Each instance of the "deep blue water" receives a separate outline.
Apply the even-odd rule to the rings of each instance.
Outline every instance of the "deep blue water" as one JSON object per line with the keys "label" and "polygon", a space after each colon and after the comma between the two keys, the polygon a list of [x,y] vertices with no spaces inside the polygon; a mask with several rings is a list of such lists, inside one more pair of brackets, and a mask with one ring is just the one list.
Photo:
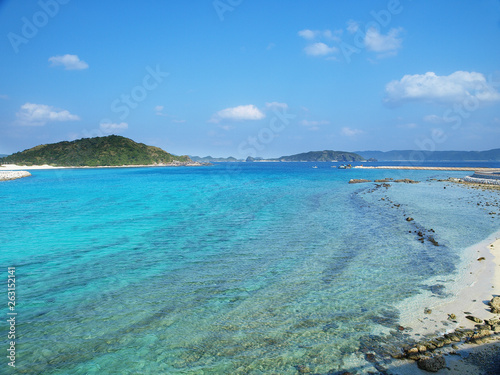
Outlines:
{"label": "deep blue water", "polygon": [[[370,335],[385,335],[398,326],[399,312],[395,305],[432,287],[431,280],[441,276],[453,280],[465,249],[499,229],[500,218],[478,202],[498,200],[498,192],[481,192],[436,180],[467,175],[463,172],[407,171],[336,169],[337,163],[221,163],[210,167],[88,169],[32,171],[32,177],[0,183],[0,264],[6,276],[7,267],[15,265],[17,280],[17,374],[296,374],[298,366],[307,366],[314,372],[324,374],[332,370],[355,369],[362,371],[373,369],[362,354],[363,344]],[[419,184],[392,184],[388,189],[371,184],[348,184],[349,178],[386,178],[414,178]],[[440,246],[420,242],[414,231],[431,229]]]}

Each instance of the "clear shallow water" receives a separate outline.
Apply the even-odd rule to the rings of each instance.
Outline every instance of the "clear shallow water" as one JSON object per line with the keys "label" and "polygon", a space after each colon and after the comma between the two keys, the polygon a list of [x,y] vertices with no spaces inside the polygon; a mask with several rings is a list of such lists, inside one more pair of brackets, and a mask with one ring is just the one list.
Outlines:
{"label": "clear shallow water", "polygon": [[[428,179],[466,175],[459,172],[365,170],[337,170],[322,162],[315,170],[310,163],[219,164],[208,168],[151,168],[33,171],[30,178],[0,184],[0,213],[2,220],[0,265],[17,267],[17,373],[57,374],[297,374],[297,366],[307,366],[316,373],[345,369],[374,370],[361,353],[370,335],[384,335],[398,326],[398,312],[395,306],[403,300],[434,287],[426,281],[442,276],[452,281],[464,249],[499,229],[499,218],[477,202],[498,199],[498,194],[474,191]],[[389,188],[374,188],[374,184],[349,185],[350,178],[405,177],[423,181],[416,185],[394,184]],[[413,230],[433,228],[438,247],[427,241],[421,244]],[[445,295],[445,290],[434,288],[438,297]],[[405,219],[408,215],[416,219],[409,224]]]}

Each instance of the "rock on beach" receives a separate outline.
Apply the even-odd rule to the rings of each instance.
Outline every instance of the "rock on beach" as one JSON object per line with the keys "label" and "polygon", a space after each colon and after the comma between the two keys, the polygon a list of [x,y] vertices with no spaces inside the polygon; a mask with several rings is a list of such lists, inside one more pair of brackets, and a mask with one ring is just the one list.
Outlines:
{"label": "rock on beach", "polygon": [[31,173],[30,173],[26,171],[0,171],[0,181],[14,180],[17,179],[31,176]]}

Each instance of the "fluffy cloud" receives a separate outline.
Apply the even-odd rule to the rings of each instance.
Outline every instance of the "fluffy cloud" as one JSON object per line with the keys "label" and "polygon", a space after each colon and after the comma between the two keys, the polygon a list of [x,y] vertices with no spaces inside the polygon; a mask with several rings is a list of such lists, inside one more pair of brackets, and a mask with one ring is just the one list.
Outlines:
{"label": "fluffy cloud", "polygon": [[326,120],[317,121],[311,120],[302,120],[301,123],[301,125],[306,126],[312,126],[325,125],[330,124],[330,122]]}
{"label": "fluffy cloud", "polygon": [[105,122],[101,122],[100,127],[101,131],[105,132],[106,133],[116,133],[122,130],[128,129],[128,124],[124,122],[118,123]]}
{"label": "fluffy cloud", "polygon": [[49,122],[54,122],[75,121],[80,120],[79,116],[71,114],[68,110],[59,110],[47,105],[29,103],[25,103],[16,114],[18,120],[18,124],[25,126],[42,126]]}
{"label": "fluffy cloud", "polygon": [[341,135],[351,137],[353,137],[364,133],[362,130],[349,128],[350,127],[343,127],[341,130]]}
{"label": "fluffy cloud", "polygon": [[306,46],[304,49],[307,55],[314,56],[324,56],[335,53],[339,50],[335,47],[330,47],[324,43],[320,42]]}
{"label": "fluffy cloud", "polygon": [[242,105],[235,107],[229,108],[219,111],[215,114],[211,118],[210,122],[218,123],[224,120],[232,120],[236,121],[249,120],[259,120],[265,118],[265,114],[259,110],[256,106],[252,105]]}
{"label": "fluffy cloud", "polygon": [[266,109],[288,109],[288,105],[285,103],[273,102],[269,102],[271,103],[266,103]]}
{"label": "fluffy cloud", "polygon": [[364,40],[364,43],[368,50],[380,53],[388,53],[391,55],[395,54],[397,50],[401,48],[402,39],[398,37],[402,30],[402,28],[393,29],[389,30],[388,34],[386,35],[381,34],[376,28],[370,28],[366,33]]}
{"label": "fluffy cloud", "polygon": [[398,103],[406,101],[419,101],[441,103],[448,103],[459,102],[469,99],[476,100],[480,102],[489,102],[500,101],[500,93],[492,86],[488,83],[483,74],[475,72],[458,71],[446,76],[439,76],[432,72],[428,72],[422,75],[406,75],[400,80],[392,81],[386,85],[386,97],[385,101],[388,103]]}
{"label": "fluffy cloud", "polygon": [[307,127],[308,130],[312,131],[316,131],[320,129],[320,125],[325,125],[330,124],[330,122],[326,120],[317,121],[313,120],[303,120],[299,123],[302,125],[306,127]]}
{"label": "fluffy cloud", "polygon": [[306,39],[311,40],[315,38],[319,33],[318,31],[308,30],[310,29],[306,29],[298,32],[298,35],[303,38]]}
{"label": "fluffy cloud", "polygon": [[54,67],[59,66],[63,66],[67,70],[81,70],[86,69],[89,67],[87,63],[79,59],[80,58],[76,55],[65,54],[67,55],[49,57],[51,58],[47,61],[51,62],[51,66]]}

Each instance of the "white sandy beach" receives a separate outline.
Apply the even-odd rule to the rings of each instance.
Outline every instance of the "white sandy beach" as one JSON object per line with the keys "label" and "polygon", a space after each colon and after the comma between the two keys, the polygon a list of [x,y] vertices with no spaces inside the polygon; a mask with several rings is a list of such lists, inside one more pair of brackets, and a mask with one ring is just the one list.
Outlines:
{"label": "white sandy beach", "polygon": [[8,171],[29,170],[33,170],[54,169],[58,169],[69,168],[67,167],[56,167],[48,165],[25,166],[22,166],[14,164],[3,164],[5,165],[0,165],[0,171]]}
{"label": "white sandy beach", "polygon": [[[442,334],[451,332],[460,327],[474,328],[475,323],[465,317],[470,315],[483,319],[490,319],[499,315],[491,313],[487,304],[493,296],[500,295],[500,230],[490,236],[485,240],[469,248],[460,266],[460,275],[448,292],[453,294],[453,297],[444,300],[430,296],[430,292],[418,296],[407,301],[404,306],[399,306],[401,313],[401,324],[405,327],[411,327],[416,340],[424,339],[424,335]],[[494,345],[497,351],[500,344],[498,337],[494,336],[490,345],[462,344],[458,345],[457,355],[445,355],[447,368],[440,370],[439,374],[459,375],[464,374],[480,374],[480,368],[465,359],[473,353],[477,354],[491,352]],[[396,366],[391,368],[390,373],[402,375],[427,374],[429,373],[419,369],[416,362],[404,360],[396,362]],[[442,349],[442,354],[448,354],[455,351],[450,346]],[[456,315],[455,323],[448,319],[450,313]],[[424,314],[424,307],[433,310],[430,314]],[[485,260],[477,260],[483,256]]]}
{"label": "white sandy beach", "polygon": [[[423,335],[437,332],[444,333],[452,331],[460,326],[473,329],[475,323],[465,318],[464,312],[468,312],[472,315],[484,320],[492,317],[486,302],[490,301],[493,295],[500,294],[500,230],[483,241],[469,248],[460,265],[459,275],[451,287],[446,293],[451,293],[454,297],[443,299],[432,297],[430,292],[423,294],[411,299],[410,303],[406,302],[405,306],[399,306],[402,313],[402,325],[413,329],[412,334],[418,334]],[[448,318],[448,314],[456,314],[456,323],[452,323]],[[424,307],[432,310],[431,314],[424,314]],[[416,314],[411,312],[415,310],[418,305]],[[485,259],[478,262],[479,258]]]}
{"label": "white sandy beach", "polygon": [[25,166],[13,164],[8,164],[0,165],[0,171],[8,171],[31,170],[39,170],[62,169],[79,169],[102,168],[131,168],[154,167],[163,167],[186,166],[200,166],[205,165],[199,162],[185,163],[175,162],[173,163],[164,164],[146,165],[133,165],[111,166],[66,166],[62,167],[47,165],[39,165]]}

